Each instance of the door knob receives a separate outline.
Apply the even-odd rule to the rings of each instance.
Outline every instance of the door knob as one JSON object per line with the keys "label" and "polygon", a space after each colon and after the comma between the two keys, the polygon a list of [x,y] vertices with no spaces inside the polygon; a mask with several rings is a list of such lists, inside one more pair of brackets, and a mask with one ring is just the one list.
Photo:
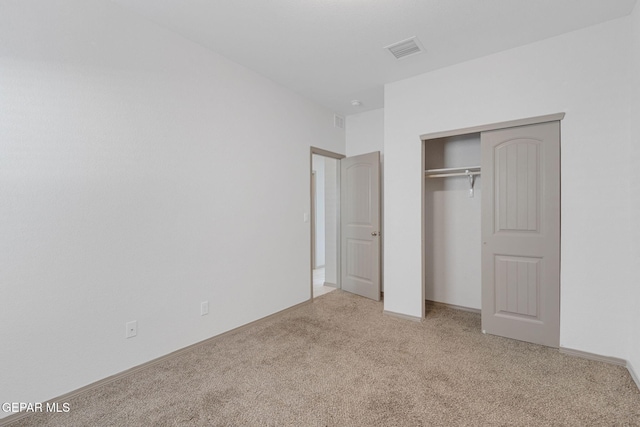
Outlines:
{"label": "door knob", "polygon": [[376,236],[378,236],[378,232],[374,232],[376,231],[372,232],[371,231],[371,235],[375,237]]}

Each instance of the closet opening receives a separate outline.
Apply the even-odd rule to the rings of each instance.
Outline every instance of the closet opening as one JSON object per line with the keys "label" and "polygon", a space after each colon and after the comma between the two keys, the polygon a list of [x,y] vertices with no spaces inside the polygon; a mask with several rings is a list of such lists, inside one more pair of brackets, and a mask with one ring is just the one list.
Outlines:
{"label": "closet opening", "polygon": [[481,199],[482,194],[480,133],[438,138],[424,141],[424,224],[424,297],[426,309],[435,303],[451,306],[480,313],[481,305]]}
{"label": "closet opening", "polygon": [[481,332],[558,348],[560,325],[560,124],[565,113],[549,115],[422,135],[422,298],[423,318],[428,304],[440,304],[481,313]]}

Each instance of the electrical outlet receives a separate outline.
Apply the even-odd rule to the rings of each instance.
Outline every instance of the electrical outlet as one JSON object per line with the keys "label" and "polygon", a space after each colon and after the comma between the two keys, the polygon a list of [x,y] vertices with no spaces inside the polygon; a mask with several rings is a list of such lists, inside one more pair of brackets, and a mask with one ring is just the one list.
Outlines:
{"label": "electrical outlet", "polygon": [[136,336],[137,334],[137,321],[131,321],[126,323],[126,338],[131,338]]}
{"label": "electrical outlet", "polygon": [[202,302],[201,303],[201,316],[207,315],[209,312],[209,305],[208,301],[204,301]]}

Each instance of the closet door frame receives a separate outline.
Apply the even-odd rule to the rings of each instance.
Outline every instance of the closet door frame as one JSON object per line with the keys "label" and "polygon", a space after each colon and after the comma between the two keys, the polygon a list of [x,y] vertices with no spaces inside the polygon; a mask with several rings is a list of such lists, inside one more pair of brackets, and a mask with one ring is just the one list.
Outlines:
{"label": "closet door frame", "polygon": [[422,318],[425,319],[425,305],[426,268],[425,255],[426,233],[425,221],[426,219],[426,205],[424,172],[426,168],[426,145],[430,140],[449,137],[478,133],[521,126],[532,125],[556,121],[560,121],[565,117],[565,112],[528,118],[494,123],[490,124],[426,134],[420,135],[421,143],[421,196],[422,200],[421,207],[422,212],[421,216],[422,242],[421,247],[422,283],[421,296]]}

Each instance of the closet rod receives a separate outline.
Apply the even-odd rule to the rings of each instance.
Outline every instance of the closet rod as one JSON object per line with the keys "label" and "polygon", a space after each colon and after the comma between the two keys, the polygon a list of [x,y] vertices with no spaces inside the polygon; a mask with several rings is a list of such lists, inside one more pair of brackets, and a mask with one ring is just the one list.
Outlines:
{"label": "closet rod", "polygon": [[432,173],[432,171],[425,171],[425,173],[426,177],[431,178],[441,178],[445,177],[464,176],[474,176],[481,175],[481,172],[479,171],[455,172],[457,173]]}

